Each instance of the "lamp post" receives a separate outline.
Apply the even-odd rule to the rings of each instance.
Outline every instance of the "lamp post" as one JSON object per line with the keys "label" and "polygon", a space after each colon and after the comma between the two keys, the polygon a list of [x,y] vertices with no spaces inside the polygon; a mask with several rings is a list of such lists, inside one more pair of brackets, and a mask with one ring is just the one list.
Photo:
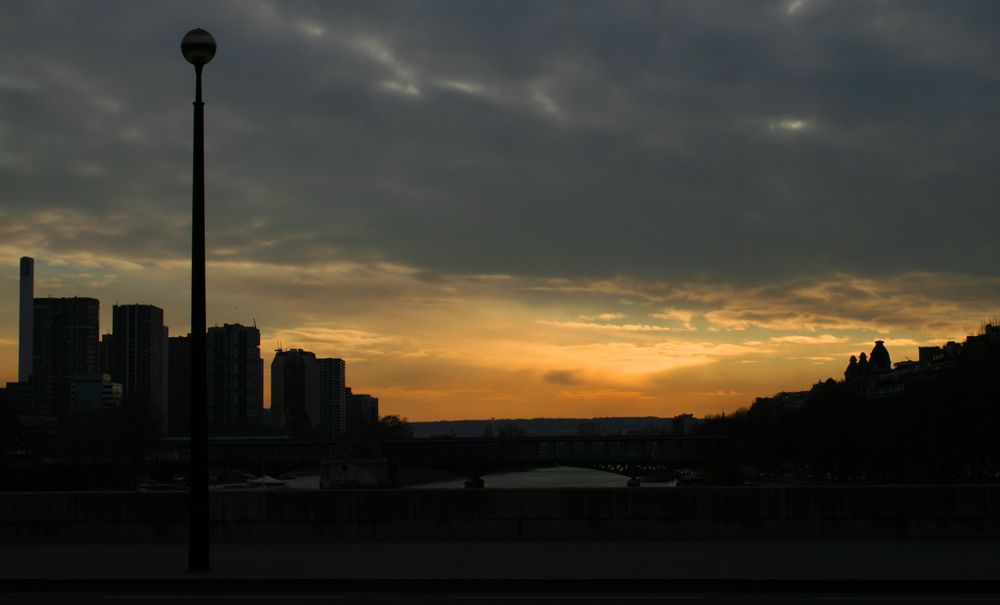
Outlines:
{"label": "lamp post", "polygon": [[191,357],[189,515],[189,570],[193,572],[209,571],[209,529],[207,394],[206,328],[204,176],[204,149],[203,108],[201,78],[203,67],[215,56],[216,44],[210,33],[199,28],[189,31],[184,37],[181,44],[182,55],[196,68],[196,95],[194,103],[193,170],[192,210],[193,214],[192,241],[191,326]]}

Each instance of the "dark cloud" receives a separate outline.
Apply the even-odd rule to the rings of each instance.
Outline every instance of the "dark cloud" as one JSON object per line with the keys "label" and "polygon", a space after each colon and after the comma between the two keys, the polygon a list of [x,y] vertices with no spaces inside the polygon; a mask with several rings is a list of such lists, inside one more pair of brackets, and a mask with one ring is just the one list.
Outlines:
{"label": "dark cloud", "polygon": [[[581,277],[624,276],[653,280],[705,277],[749,281],[842,271],[872,275],[921,270],[992,275],[998,256],[994,233],[1000,214],[994,198],[1000,182],[993,165],[1000,92],[995,2],[813,2],[769,3],[511,2],[123,3],[8,3],[0,30],[6,63],[0,74],[0,173],[4,220],[25,221],[41,233],[44,249],[155,259],[185,257],[188,244],[191,70],[177,50],[183,32],[198,25],[215,33],[221,50],[206,72],[210,249],[220,258],[311,264],[336,258],[401,263],[434,272]],[[65,218],[61,229],[35,216],[46,211]]]}
{"label": "dark cloud", "polygon": [[544,375],[544,380],[549,383],[566,386],[578,384],[582,381],[578,377],[579,372],[571,370],[559,370],[557,371],[550,371]]}

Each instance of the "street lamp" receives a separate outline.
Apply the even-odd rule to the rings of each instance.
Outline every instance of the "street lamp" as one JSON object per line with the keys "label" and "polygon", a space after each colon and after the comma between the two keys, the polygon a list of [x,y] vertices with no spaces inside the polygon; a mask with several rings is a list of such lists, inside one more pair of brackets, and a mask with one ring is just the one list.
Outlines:
{"label": "street lamp", "polygon": [[209,571],[209,530],[207,395],[206,326],[204,172],[204,149],[203,108],[201,78],[203,66],[215,56],[216,44],[210,33],[199,28],[188,32],[182,40],[181,49],[185,59],[194,65],[196,74],[196,95],[194,103],[193,164],[193,188],[192,199],[193,217],[192,240],[191,330],[190,464],[189,482],[189,570],[195,572]]}

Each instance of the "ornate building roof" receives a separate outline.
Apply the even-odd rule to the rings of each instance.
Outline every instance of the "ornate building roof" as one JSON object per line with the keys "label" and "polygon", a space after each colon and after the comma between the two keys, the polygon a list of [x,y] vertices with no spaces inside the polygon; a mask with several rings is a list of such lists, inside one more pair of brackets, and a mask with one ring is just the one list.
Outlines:
{"label": "ornate building roof", "polygon": [[892,366],[890,356],[882,340],[877,340],[874,347],[871,352],[869,359],[869,370],[877,372],[890,371]]}

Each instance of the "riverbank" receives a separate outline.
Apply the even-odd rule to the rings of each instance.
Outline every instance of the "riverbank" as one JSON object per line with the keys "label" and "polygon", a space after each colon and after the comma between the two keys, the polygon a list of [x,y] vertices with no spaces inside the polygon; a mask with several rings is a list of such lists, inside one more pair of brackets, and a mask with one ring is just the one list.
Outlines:
{"label": "riverbank", "polygon": [[[682,540],[1000,540],[1000,486],[967,485],[957,486],[680,487],[524,489],[220,490],[211,492],[211,531],[214,542],[286,542],[485,540]],[[51,493],[0,493],[0,543],[102,542],[184,542],[187,538],[187,492],[55,492]]]}

